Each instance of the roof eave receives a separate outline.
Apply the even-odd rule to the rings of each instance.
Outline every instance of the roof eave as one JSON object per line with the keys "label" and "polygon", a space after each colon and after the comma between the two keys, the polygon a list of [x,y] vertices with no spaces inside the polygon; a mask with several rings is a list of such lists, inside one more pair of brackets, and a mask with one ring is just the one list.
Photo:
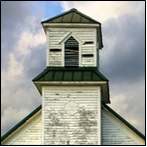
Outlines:
{"label": "roof eave", "polygon": [[[75,27],[75,26],[78,27],[95,27],[93,26],[97,27],[97,29],[99,33],[98,32],[99,36],[98,34],[99,48],[97,49],[102,49],[103,47],[102,37],[101,28],[101,23],[88,16],[83,13],[78,11],[77,9],[73,8],[74,9],[70,9],[70,10],[60,14],[49,19],[48,19],[41,21],[41,23],[44,29],[45,35],[46,33],[46,29],[49,27],[68,27],[68,26],[72,27],[70,26]],[[91,23],[87,22],[81,22],[75,23],[77,22],[72,22],[68,23],[64,22],[60,21],[62,22],[56,22],[55,24],[54,20],[59,18],[60,17],[64,17],[64,15],[68,15],[70,13],[76,13],[89,20],[90,22]]]}

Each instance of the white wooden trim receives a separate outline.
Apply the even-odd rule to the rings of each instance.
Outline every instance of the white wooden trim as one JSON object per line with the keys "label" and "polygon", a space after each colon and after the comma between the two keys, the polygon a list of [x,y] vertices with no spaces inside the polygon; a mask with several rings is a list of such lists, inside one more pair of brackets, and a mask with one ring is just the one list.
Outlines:
{"label": "white wooden trim", "polygon": [[46,66],[49,66],[49,31],[47,31],[46,36]]}
{"label": "white wooden trim", "polygon": [[[86,88],[89,89],[89,87],[91,88],[92,87],[96,89],[96,91],[99,86],[77,86],[78,85],[74,86],[70,86],[74,89],[78,89],[76,88],[79,87],[86,89]],[[53,86],[42,86],[44,90],[47,89],[54,89],[55,87]],[[60,91],[61,87],[64,88],[70,88],[67,86],[63,86],[59,85],[61,86],[56,86],[56,90],[57,89],[59,89]]]}
{"label": "white wooden trim", "polygon": [[64,68],[65,64],[65,58],[64,60],[65,56],[65,46],[63,42],[62,45],[62,65]]}
{"label": "white wooden trim", "polygon": [[101,87],[98,87],[98,145],[101,145]]}
{"label": "white wooden trim", "polygon": [[44,87],[42,87],[42,137],[41,144],[44,145]]}
{"label": "white wooden trim", "polygon": [[80,42],[79,45],[79,67],[81,67],[81,63],[82,59],[80,58],[82,58],[81,51],[81,47],[83,43]]}
{"label": "white wooden trim", "polygon": [[96,27],[71,27],[73,26],[68,27],[64,26],[62,27],[58,26],[60,27],[49,27],[45,29],[50,32],[51,30],[51,32],[54,31],[67,30],[69,30],[67,34],[70,32],[74,32],[74,30],[80,30],[78,32],[82,30],[90,30],[88,29],[92,30],[96,28],[97,29]]}
{"label": "white wooden trim", "polygon": [[97,62],[96,60],[97,64],[98,70],[99,68],[99,61],[100,63],[99,56],[99,42],[97,42],[96,50],[97,52]]}
{"label": "white wooden trim", "polygon": [[78,38],[80,37],[76,37],[78,36],[74,34],[76,33],[70,32],[68,33],[67,33],[66,37],[65,37],[58,43],[61,44],[62,44],[62,65],[64,68],[65,64],[65,43],[71,36],[76,39],[76,40],[79,44],[79,67],[81,67],[81,57],[82,59],[81,54],[81,46],[84,42],[80,39]]}
{"label": "white wooden trim", "polygon": [[97,53],[96,44],[97,40],[96,42],[97,34],[97,30],[95,28],[94,35],[94,65],[96,68],[97,64]]}
{"label": "white wooden trim", "polygon": [[93,44],[82,44],[82,45],[87,47],[88,46],[93,47],[95,45]]}
{"label": "white wooden trim", "polygon": [[64,26],[68,27],[66,26],[73,27],[98,27],[101,25],[97,24],[91,24],[77,23],[61,23],[63,24],[59,23],[61,24],[57,23],[44,23],[43,26],[45,27],[46,26],[50,26],[55,27],[53,26],[58,27],[63,27],[61,26],[66,27]]}
{"label": "white wooden trim", "polygon": [[69,37],[72,33],[72,32],[68,32],[59,42],[58,44],[62,44],[62,42],[66,42],[64,41],[68,39],[66,38],[70,38]]}
{"label": "white wooden trim", "polygon": [[80,38],[76,36],[78,35],[74,34],[76,33],[70,32],[65,36],[67,37],[62,38],[60,42],[58,43],[60,44],[65,43],[71,36],[75,38],[76,40],[77,41],[82,44],[85,43],[80,39],[78,39]]}

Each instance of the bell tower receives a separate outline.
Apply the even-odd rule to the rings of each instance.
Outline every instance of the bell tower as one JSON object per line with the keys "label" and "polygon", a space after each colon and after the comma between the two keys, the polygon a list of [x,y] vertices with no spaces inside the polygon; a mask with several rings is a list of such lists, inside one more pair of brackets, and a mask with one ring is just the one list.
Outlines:
{"label": "bell tower", "polygon": [[33,81],[42,96],[42,145],[64,145],[68,144],[75,145],[101,145],[101,102],[106,103],[110,103],[109,96],[109,84],[107,78],[102,75],[99,70],[99,50],[103,48],[102,38],[101,23],[82,13],[75,9],[70,10],[52,18],[45,20],[41,22],[46,35],[46,69],[33,79]]}

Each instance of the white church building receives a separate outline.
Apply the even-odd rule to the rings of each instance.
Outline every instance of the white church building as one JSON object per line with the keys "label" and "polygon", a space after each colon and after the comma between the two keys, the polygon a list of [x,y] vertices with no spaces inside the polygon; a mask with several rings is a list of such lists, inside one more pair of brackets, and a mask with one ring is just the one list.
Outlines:
{"label": "white church building", "polygon": [[109,88],[109,81],[99,70],[99,52],[103,47],[101,23],[95,20],[73,8],[73,9],[41,22],[46,36],[46,69],[34,78],[33,81],[41,96],[42,104],[38,107],[4,135],[1,137],[1,145],[145,145],[145,136],[124,119],[107,105],[110,103]]}

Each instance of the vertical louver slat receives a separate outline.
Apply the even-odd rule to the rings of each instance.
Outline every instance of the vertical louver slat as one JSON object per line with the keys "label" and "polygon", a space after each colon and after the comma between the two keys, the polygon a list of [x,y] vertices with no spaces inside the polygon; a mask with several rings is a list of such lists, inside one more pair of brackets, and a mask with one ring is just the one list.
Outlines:
{"label": "vertical louver slat", "polygon": [[65,43],[65,67],[69,67],[67,66],[72,67],[75,66],[73,67],[78,67],[79,65],[79,43],[71,36]]}

